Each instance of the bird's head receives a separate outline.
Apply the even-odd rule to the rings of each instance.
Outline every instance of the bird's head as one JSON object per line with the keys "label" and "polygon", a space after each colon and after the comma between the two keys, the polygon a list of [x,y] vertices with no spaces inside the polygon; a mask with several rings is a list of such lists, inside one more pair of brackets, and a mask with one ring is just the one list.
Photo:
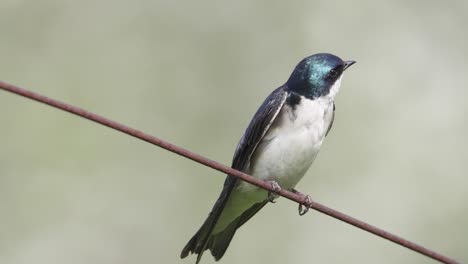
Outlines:
{"label": "bird's head", "polygon": [[327,97],[333,100],[340,87],[343,72],[350,66],[356,62],[354,61],[344,61],[340,58],[332,54],[324,53],[319,53],[305,58],[298,64],[292,73],[286,84],[290,90],[306,97],[313,99],[321,97]]}

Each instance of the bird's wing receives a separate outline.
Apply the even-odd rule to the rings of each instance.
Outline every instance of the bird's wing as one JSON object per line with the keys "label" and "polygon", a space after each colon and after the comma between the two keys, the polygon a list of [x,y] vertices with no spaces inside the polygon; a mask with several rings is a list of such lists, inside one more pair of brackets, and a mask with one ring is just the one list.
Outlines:
{"label": "bird's wing", "polygon": [[256,148],[272,124],[285,103],[287,96],[287,92],[284,86],[282,86],[275,90],[267,97],[254,116],[246,130],[237,147],[233,159],[232,168],[243,170],[250,160],[250,159]]}
{"label": "bird's wing", "polygon": [[334,121],[335,113],[335,104],[333,101],[333,111],[330,123],[327,129],[325,136],[327,136],[331,129]]}
{"label": "bird's wing", "polygon": [[[287,95],[286,86],[281,86],[272,92],[265,100],[255,114],[246,130],[237,147],[234,155],[232,165],[231,167],[238,170],[244,170],[247,164],[249,164],[250,160],[258,145],[269,129],[286,101]],[[239,178],[228,175],[225,181],[223,191],[217,201],[223,200],[223,206],[229,195]],[[216,206],[212,209],[217,209]]]}
{"label": "bird's wing", "polygon": [[[281,86],[272,92],[265,100],[257,111],[243,135],[236,149],[231,167],[242,171],[249,162],[252,155],[282,108],[287,98],[286,86]],[[212,211],[221,209],[222,210],[228,197],[239,178],[228,175],[226,178],[222,192]]]}
{"label": "bird's wing", "polygon": [[[232,164],[232,168],[240,170],[244,170],[245,167],[249,162],[252,155],[285,103],[287,96],[286,86],[281,86],[275,90],[267,97],[254,116],[246,130],[237,147],[234,156]],[[181,257],[187,256],[190,252],[198,254],[197,262],[200,260],[203,253],[207,248],[210,236],[220,216],[233,189],[238,181],[237,177],[228,175],[225,180],[223,189],[212,210],[202,226],[192,239],[188,243],[182,251]],[[233,234],[233,232],[226,246],[226,248]],[[224,254],[225,248],[221,254]],[[233,229],[234,233],[236,228]]]}

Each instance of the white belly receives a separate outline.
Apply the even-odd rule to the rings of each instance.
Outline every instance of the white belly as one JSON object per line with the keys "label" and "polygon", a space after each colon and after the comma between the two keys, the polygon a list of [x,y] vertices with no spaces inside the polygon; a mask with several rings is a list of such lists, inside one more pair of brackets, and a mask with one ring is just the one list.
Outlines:
{"label": "white belly", "polygon": [[[284,106],[274,123],[259,145],[254,155],[251,160],[251,167],[247,170],[252,176],[265,180],[272,180],[277,181],[282,188],[291,189],[297,184],[309,168],[314,160],[320,148],[332,118],[333,112],[333,102],[329,100],[317,99],[313,101],[302,98],[299,104],[293,109],[287,105]],[[243,184],[241,190],[245,188],[248,190],[254,186],[247,184]]]}
{"label": "white belly", "polygon": [[[320,148],[333,116],[333,101],[319,98],[314,101],[302,98],[300,103],[293,109],[286,104],[281,111],[251,158],[249,165],[244,171],[257,178],[270,181],[276,181],[284,189],[291,189],[299,182],[313,162]],[[224,229],[227,224],[253,205],[253,204],[264,201],[267,197],[266,191],[248,183],[241,181],[234,189],[227,203],[226,208],[220,218],[214,230],[214,234]]]}

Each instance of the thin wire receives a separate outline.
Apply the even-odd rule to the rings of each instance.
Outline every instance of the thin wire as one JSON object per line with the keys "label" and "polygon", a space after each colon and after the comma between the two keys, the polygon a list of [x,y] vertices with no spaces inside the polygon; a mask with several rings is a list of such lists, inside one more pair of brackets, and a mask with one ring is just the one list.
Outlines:
{"label": "thin wire", "polygon": [[[101,124],[165,149],[172,152],[219,171],[239,178],[247,182],[269,191],[275,192],[270,183],[256,178],[240,171],[236,170],[217,162],[153,136],[88,111],[78,107],[73,106],[28,90],[0,81],[0,89],[37,101]],[[345,214],[314,201],[311,201],[309,205],[313,209],[366,231],[388,240],[433,259],[442,263],[453,264],[460,263],[452,259],[415,243]],[[295,193],[282,189],[277,194],[300,204],[304,203],[306,196],[299,192]]]}

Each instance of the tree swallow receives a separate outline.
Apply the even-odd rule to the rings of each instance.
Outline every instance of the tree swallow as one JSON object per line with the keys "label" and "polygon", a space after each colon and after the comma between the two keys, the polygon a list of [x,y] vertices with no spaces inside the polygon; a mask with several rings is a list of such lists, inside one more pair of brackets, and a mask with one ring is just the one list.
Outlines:
{"label": "tree swallow", "polygon": [[[332,127],[335,107],[334,100],[340,88],[343,72],[356,61],[345,61],[334,55],[326,53],[320,53],[305,58],[297,65],[286,83],[275,90],[269,95],[254,115],[236,149],[231,167],[256,177],[271,182],[273,189],[285,188],[292,191],[314,161],[324,139]],[[219,197],[204,223],[183,249],[181,253],[181,258],[187,257],[189,253],[198,254],[196,264],[200,261],[205,250],[210,250],[216,261],[222,258],[228,247],[236,231],[270,201],[277,197],[260,188],[228,175],[224,183],[224,187]]]}

